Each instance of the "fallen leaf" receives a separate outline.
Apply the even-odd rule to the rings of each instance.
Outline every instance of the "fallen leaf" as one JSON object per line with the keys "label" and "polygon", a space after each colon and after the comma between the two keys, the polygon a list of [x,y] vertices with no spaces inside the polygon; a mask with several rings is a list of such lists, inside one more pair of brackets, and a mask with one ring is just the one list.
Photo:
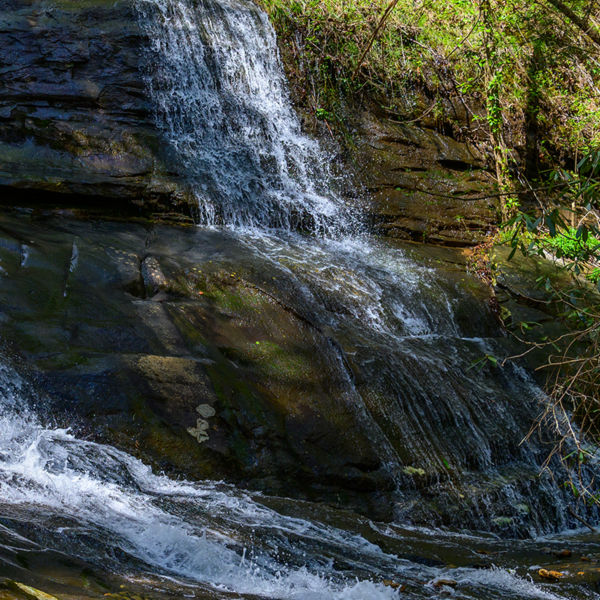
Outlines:
{"label": "fallen leaf", "polygon": [[383,583],[385,586],[390,587],[394,589],[399,589],[401,584],[392,580],[384,580]]}
{"label": "fallen leaf", "polygon": [[433,585],[434,587],[439,588],[444,586],[455,587],[457,586],[457,581],[450,579],[439,579],[435,581],[434,580]]}
{"label": "fallen leaf", "polygon": [[539,576],[546,579],[552,580],[556,580],[561,578],[564,577],[564,574],[560,572],[556,571],[549,571],[545,569],[540,569],[538,572]]}

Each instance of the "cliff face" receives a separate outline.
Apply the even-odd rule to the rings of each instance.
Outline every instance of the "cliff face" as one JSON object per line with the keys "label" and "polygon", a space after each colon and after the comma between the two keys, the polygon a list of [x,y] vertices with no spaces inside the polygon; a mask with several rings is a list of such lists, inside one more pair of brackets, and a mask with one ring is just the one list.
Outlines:
{"label": "cliff face", "polygon": [[0,187],[32,191],[31,199],[44,201],[49,192],[61,194],[66,202],[83,203],[92,196],[123,205],[144,206],[145,210],[155,209],[185,211],[185,194],[177,176],[169,172],[153,122],[151,107],[145,90],[140,63],[145,42],[137,24],[132,3],[125,0],[4,0],[0,13]]}
{"label": "cliff face", "polygon": [[369,200],[366,209],[377,233],[394,238],[458,247],[474,245],[482,241],[494,226],[496,219],[495,199],[493,195],[494,181],[488,169],[485,154],[472,144],[459,142],[433,128],[415,124],[405,124],[376,116],[374,112],[363,112],[357,121],[356,145],[351,152],[369,194]]}
{"label": "cliff face", "polygon": [[[139,27],[133,3],[129,0],[5,0],[0,8],[0,187],[4,203],[12,203],[25,197],[25,203],[62,204],[83,208],[93,201],[101,206],[152,213],[192,214],[195,204],[186,190],[183,174],[179,172],[156,128],[143,76],[144,49],[150,45]],[[398,238],[460,246],[480,242],[494,219],[489,199],[479,199],[492,184],[482,155],[467,145],[416,124],[403,125],[380,119],[368,111],[351,115],[357,125],[351,160],[371,197],[366,208],[378,233]]]}

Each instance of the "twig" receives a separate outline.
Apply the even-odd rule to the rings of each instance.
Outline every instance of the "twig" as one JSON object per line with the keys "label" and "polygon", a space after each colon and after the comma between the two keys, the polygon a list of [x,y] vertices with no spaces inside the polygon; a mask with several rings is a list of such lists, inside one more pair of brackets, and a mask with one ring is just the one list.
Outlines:
{"label": "twig", "polygon": [[370,50],[377,36],[385,24],[389,16],[394,8],[398,4],[399,0],[392,0],[384,12],[379,22],[372,35],[360,56],[359,60],[352,75],[351,79],[354,80],[358,72],[362,66],[364,60],[366,56]]}
{"label": "twig", "polygon": [[417,191],[432,196],[451,199],[460,199],[468,201],[474,201],[490,199],[506,196],[510,196],[528,194],[538,191],[549,191],[554,189],[571,185],[575,185],[571,182],[561,182],[561,183],[535,188],[519,190],[507,192],[498,192],[487,195],[473,197],[469,197],[458,195],[443,194],[417,188],[413,191]]}
{"label": "twig", "polygon": [[571,506],[568,506],[568,511],[571,515],[573,517],[581,523],[587,527],[594,533],[598,533],[598,531],[590,524],[584,519],[575,513],[575,512]]}

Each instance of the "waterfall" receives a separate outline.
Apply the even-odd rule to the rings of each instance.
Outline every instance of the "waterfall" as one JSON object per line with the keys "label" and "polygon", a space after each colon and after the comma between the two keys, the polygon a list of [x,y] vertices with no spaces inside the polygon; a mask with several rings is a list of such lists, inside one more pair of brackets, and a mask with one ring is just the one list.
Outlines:
{"label": "waterfall", "polygon": [[[304,133],[291,103],[274,32],[265,13],[249,0],[135,0],[141,26],[150,45],[145,62],[148,89],[171,156],[196,195],[202,224],[233,226],[240,240],[248,241],[249,253],[259,253],[277,269],[283,261],[293,263],[293,274],[306,294],[305,305],[312,304],[310,318],[332,328],[340,338],[354,340],[347,347],[361,376],[347,400],[397,483],[404,503],[413,513],[423,509],[422,497],[412,489],[415,469],[438,483],[438,495],[450,503],[458,488],[476,477],[481,483],[480,495],[467,509],[476,527],[490,527],[490,515],[509,510],[518,522],[529,499],[539,511],[527,509],[532,530],[543,531],[567,525],[565,493],[545,477],[533,480],[544,458],[542,444],[520,444],[539,410],[539,388],[517,370],[505,369],[482,377],[469,366],[483,355],[507,352],[494,344],[494,323],[482,304],[474,311],[476,325],[463,315],[459,325],[454,302],[462,292],[457,287],[444,289],[416,263],[403,257],[403,252],[357,236],[359,221],[334,190],[326,153]],[[529,474],[525,481],[510,477],[510,470],[516,462]],[[305,229],[320,236],[298,240],[286,233]]]}
{"label": "waterfall", "polygon": [[319,147],[318,143],[302,133],[299,120],[292,106],[278,51],[276,36],[266,14],[248,0],[138,0],[140,22],[150,42],[147,70],[147,83],[154,103],[157,122],[169,145],[173,160],[186,175],[197,201],[202,224],[299,229],[329,233],[353,228],[350,212],[331,190],[332,178],[328,168],[329,158]]}
{"label": "waterfall", "polygon": [[[253,501],[247,494],[210,482],[199,483],[177,482],[163,476],[154,475],[149,467],[125,453],[109,446],[77,439],[66,430],[44,427],[31,407],[31,386],[4,362],[0,362],[0,517],[11,513],[30,522],[25,535],[31,536],[36,526],[43,528],[44,544],[119,572],[124,566],[123,562],[141,561],[160,573],[180,576],[196,582],[205,582],[225,591],[259,595],[266,598],[312,598],[320,600],[375,598],[392,599],[392,590],[366,581],[360,583],[337,577],[325,577],[302,567],[293,568],[292,563],[302,561],[301,552],[291,547],[287,551],[299,555],[287,565],[256,546],[246,560],[244,547],[234,538],[241,531],[248,531],[259,526],[300,539],[316,537],[334,546],[352,546],[384,564],[393,559],[358,536],[353,537],[333,528],[316,526],[306,521],[285,517]],[[71,518],[70,527],[56,529],[55,522]],[[116,562],[107,557],[117,554]]]}
{"label": "waterfall", "polygon": [[[172,159],[187,175],[203,223],[243,229],[221,240],[222,231],[197,231],[191,247],[199,247],[227,272],[257,273],[264,286],[283,296],[290,309],[331,339],[345,392],[334,409],[352,405],[383,462],[396,473],[397,522],[419,511],[433,522],[437,504],[458,512],[469,528],[489,527],[491,514],[504,521],[527,519],[544,533],[566,525],[564,497],[553,480],[536,481],[542,451],[532,443],[519,447],[537,405],[537,391],[527,375],[511,368],[478,375],[468,367],[497,337],[483,303],[461,290],[465,282],[443,276],[395,249],[347,235],[356,230],[357,220],[332,189],[327,155],[303,133],[289,98],[273,32],[266,15],[248,0],[135,0],[150,47],[147,59],[148,86]],[[467,599],[572,598],[571,589],[533,582],[523,563],[525,552],[542,561],[534,542],[502,541],[495,537],[378,523],[334,506],[255,494],[211,481],[190,482],[156,474],[140,460],[109,445],[86,440],[44,421],[34,406],[50,404],[4,360],[0,359],[0,597],[4,577],[38,577],[29,557],[38,551],[52,565],[46,583],[55,585],[60,570],[75,562],[65,581],[82,581],[87,593],[98,573],[146,585],[144,597],[272,598],[298,600],[426,599],[448,594]],[[38,269],[46,246],[6,244],[19,255],[13,269],[25,279],[31,263]],[[74,276],[86,260],[88,229],[71,251],[68,272]],[[141,597],[101,581],[102,596]],[[94,276],[111,277],[113,265],[95,256]],[[583,540],[577,553],[600,553],[598,542]],[[288,233],[299,228],[323,235],[318,238]],[[479,568],[481,548],[495,560]],[[191,254],[189,269],[204,261]],[[137,256],[136,243],[122,255]],[[135,304],[153,304],[153,299],[137,299]],[[285,288],[276,289],[275,278],[285,282]],[[255,236],[256,229],[278,229]],[[544,539],[543,546],[564,544]],[[441,583],[455,580],[456,590]],[[108,240],[101,232],[99,246]]]}

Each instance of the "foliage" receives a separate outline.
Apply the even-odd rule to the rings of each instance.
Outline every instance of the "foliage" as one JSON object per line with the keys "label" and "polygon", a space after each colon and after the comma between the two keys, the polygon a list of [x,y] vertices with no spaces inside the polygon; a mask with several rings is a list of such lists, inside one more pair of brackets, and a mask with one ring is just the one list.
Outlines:
{"label": "foliage", "polygon": [[[594,258],[600,245],[600,240],[589,233],[584,241],[581,232],[574,228],[566,225],[564,229],[556,228],[554,237],[545,230],[536,230],[534,234],[528,230],[521,232],[517,240],[522,247],[527,247],[526,253],[531,253],[534,249],[537,254],[567,261],[562,265],[568,268],[574,268],[576,264],[580,270],[581,264],[594,262]],[[504,234],[500,236],[498,241],[512,243],[515,231],[505,230]],[[529,218],[525,220],[525,227],[532,227],[535,221]],[[599,268],[590,267],[589,273],[600,271]],[[587,280],[595,281],[598,277],[591,275]]]}
{"label": "foliage", "polygon": [[[483,140],[495,131],[504,172],[511,168],[511,162],[528,160],[531,166],[550,163],[553,156],[566,161],[600,145],[600,95],[597,84],[600,71],[597,49],[589,36],[561,13],[550,0],[373,0],[260,0],[281,36],[283,54],[297,96],[312,113],[335,115],[335,120],[342,120],[344,103],[358,97],[375,99],[390,116],[400,120],[427,119],[457,134]],[[590,23],[590,31],[596,31],[600,13],[599,4],[585,0],[569,0],[569,9]],[[529,142],[534,129],[537,137],[533,148]]]}
{"label": "foliage", "polygon": [[[567,332],[556,339],[524,338],[530,350],[542,348],[547,350],[549,360],[539,368],[547,371],[547,390],[551,400],[539,422],[545,426],[550,422],[555,431],[562,432],[553,454],[559,454],[574,476],[567,484],[577,495],[591,502],[600,503],[600,497],[590,482],[585,478],[583,466],[594,457],[594,453],[586,444],[586,438],[591,438],[597,444],[600,440],[600,217],[600,152],[591,152],[582,159],[574,172],[559,170],[550,177],[557,188],[542,207],[541,214],[532,215],[521,211],[505,224],[505,239],[514,247],[510,257],[519,249],[526,255],[553,255],[559,268],[571,272],[571,285],[557,285],[545,277],[539,282],[547,291],[548,302],[556,317],[566,325]],[[535,324],[521,324],[520,333],[529,333]],[[578,429],[570,423],[573,415]]]}
{"label": "foliage", "polygon": [[570,227],[564,231],[560,231],[553,237],[549,235],[542,236],[540,242],[546,249],[553,253],[559,258],[565,258],[573,261],[577,261],[594,253],[600,242],[593,236],[589,235],[584,241],[580,234],[578,237],[577,229]]}
{"label": "foliage", "polygon": [[600,150],[588,154],[580,160],[575,171],[559,169],[551,173],[544,197],[537,196],[541,210],[534,214],[520,210],[504,224],[505,236],[510,232],[510,243],[513,248],[511,258],[519,247],[524,254],[535,252],[541,256],[549,252],[559,259],[563,259],[563,267],[571,270],[577,275],[595,270],[600,259]]}

